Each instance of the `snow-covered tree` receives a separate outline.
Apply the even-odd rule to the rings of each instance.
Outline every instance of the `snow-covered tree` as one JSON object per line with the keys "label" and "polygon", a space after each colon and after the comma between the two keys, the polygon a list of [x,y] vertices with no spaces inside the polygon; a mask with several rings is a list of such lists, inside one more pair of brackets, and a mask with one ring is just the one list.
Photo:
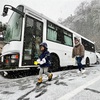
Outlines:
{"label": "snow-covered tree", "polygon": [[99,43],[100,35],[100,0],[92,0],[90,3],[86,2],[82,2],[76,9],[74,15],[72,15],[65,19],[64,21],[60,22],[60,23],[69,28],[82,35],[93,41],[95,41],[96,45],[97,45],[97,49],[99,49],[100,47],[100,41]]}

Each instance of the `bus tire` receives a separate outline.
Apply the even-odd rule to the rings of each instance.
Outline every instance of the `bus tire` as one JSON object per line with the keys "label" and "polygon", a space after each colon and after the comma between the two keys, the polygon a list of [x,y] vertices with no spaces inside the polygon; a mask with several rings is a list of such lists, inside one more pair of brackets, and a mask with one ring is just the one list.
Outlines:
{"label": "bus tire", "polygon": [[88,67],[90,66],[90,61],[88,57],[86,59],[86,65],[85,63],[86,67]]}
{"label": "bus tire", "polygon": [[55,54],[51,54],[51,66],[49,70],[52,71],[56,71],[60,69],[60,64],[59,57]]}

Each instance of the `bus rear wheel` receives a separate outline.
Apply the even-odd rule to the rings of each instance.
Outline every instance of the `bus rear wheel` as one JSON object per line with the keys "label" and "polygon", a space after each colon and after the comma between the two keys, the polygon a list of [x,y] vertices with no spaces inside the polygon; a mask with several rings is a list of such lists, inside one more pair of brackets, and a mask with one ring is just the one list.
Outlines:
{"label": "bus rear wheel", "polygon": [[89,58],[86,58],[86,67],[89,67],[90,66],[90,62]]}
{"label": "bus rear wheel", "polygon": [[57,56],[53,54],[51,54],[51,64],[50,71],[55,71],[59,70],[60,66],[59,60],[58,56]]}

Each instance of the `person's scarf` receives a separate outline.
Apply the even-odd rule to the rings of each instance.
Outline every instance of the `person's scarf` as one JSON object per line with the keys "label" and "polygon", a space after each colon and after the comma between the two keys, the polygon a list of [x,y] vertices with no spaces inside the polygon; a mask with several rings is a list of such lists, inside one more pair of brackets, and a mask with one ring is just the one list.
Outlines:
{"label": "person's scarf", "polygon": [[77,42],[75,45],[76,48],[80,43],[81,42]]}

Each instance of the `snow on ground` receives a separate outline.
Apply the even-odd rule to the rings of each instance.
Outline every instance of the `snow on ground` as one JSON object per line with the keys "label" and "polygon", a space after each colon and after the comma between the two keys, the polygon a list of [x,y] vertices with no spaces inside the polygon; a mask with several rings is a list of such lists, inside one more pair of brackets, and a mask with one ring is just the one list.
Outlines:
{"label": "snow on ground", "polygon": [[[100,75],[100,65],[96,65],[96,67],[94,67],[86,68],[86,72],[83,74],[77,74],[77,69],[69,70],[58,72],[54,72],[53,75],[53,80],[50,82],[44,82],[47,80],[47,76],[45,75],[43,75],[43,79],[44,83],[40,85],[39,89],[37,88],[35,89],[37,78],[38,76],[34,75],[36,76],[30,76],[22,78],[16,79],[6,79],[0,76],[0,100],[56,100],[62,96],[72,91],[78,87],[86,83],[86,82],[91,80],[96,77]],[[43,94],[41,96],[41,93],[45,93]]]}

